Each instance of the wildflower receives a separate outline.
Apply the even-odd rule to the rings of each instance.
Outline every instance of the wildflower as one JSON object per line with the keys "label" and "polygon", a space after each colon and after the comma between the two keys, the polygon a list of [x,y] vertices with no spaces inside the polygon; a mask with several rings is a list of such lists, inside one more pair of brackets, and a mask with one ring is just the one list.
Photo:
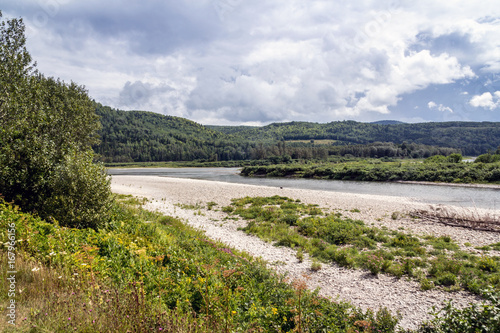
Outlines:
{"label": "wildflower", "polygon": [[31,270],[34,272],[41,270],[39,269],[41,268],[35,267]]}
{"label": "wildflower", "polygon": [[71,320],[71,317],[68,317],[68,320]]}
{"label": "wildflower", "polygon": [[272,308],[272,312],[274,316],[275,315],[278,313],[277,308]]}

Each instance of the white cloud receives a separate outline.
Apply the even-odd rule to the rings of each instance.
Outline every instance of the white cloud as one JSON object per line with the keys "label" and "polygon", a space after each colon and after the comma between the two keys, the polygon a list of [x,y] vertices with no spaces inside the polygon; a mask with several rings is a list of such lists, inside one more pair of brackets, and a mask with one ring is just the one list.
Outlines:
{"label": "white cloud", "polygon": [[[412,2],[395,1],[392,5],[382,2],[350,1],[349,5],[329,0],[282,0],[270,1],[215,0],[172,2],[151,1],[139,4],[129,0],[106,2],[91,0],[84,2],[55,0],[60,4],[42,27],[32,20],[38,12],[47,13],[35,2],[30,6],[10,4],[5,8],[16,16],[23,15],[29,27],[28,45],[42,72],[86,85],[92,97],[101,102],[124,109],[142,109],[186,117],[200,122],[237,124],[241,123],[264,124],[272,121],[303,120],[325,122],[339,119],[354,118],[360,120],[393,113],[407,96],[433,87],[471,81],[483,73],[500,73],[500,19],[500,8],[494,0],[487,0],[476,3],[455,0],[446,3],[427,0]],[[453,36],[475,47],[431,48],[419,39],[423,33],[431,40]],[[496,109],[500,94],[483,95],[464,86],[460,89],[471,92],[470,106]],[[428,109],[449,113],[457,109],[453,101],[456,94],[438,99],[444,104],[428,103]],[[404,110],[406,119],[418,118],[425,108],[425,101]]]}
{"label": "white cloud", "polygon": [[493,95],[489,92],[486,92],[481,95],[477,95],[473,96],[469,103],[471,105],[474,107],[480,107],[485,108],[491,110],[495,109],[500,106],[500,91],[496,91]]}
{"label": "white cloud", "polygon": [[432,110],[437,110],[441,112],[446,112],[453,113],[453,109],[452,109],[449,107],[442,105],[444,104],[439,104],[439,105],[432,101],[431,100],[428,104],[428,108]]}

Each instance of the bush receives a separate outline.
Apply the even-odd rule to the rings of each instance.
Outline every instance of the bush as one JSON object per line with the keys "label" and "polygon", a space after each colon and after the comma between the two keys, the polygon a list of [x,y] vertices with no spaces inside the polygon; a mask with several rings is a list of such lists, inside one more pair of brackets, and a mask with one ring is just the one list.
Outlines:
{"label": "bush", "polygon": [[449,273],[449,272],[442,275],[437,278],[437,282],[439,285],[448,286],[452,286],[456,284],[458,279],[457,278],[453,273]]}
{"label": "bush", "polygon": [[494,163],[500,161],[500,154],[494,154],[494,155],[487,153],[489,154],[483,154],[477,157],[474,161],[474,163]]}
{"label": "bush", "polygon": [[51,216],[57,220],[60,225],[79,228],[85,228],[89,227],[95,229],[103,225],[109,218],[108,213],[111,203],[110,178],[106,175],[103,164],[94,164],[92,161],[94,155],[90,152],[81,153],[73,152],[65,156],[64,162],[57,166],[55,174],[51,181],[52,194],[47,200],[40,215],[45,217]]}
{"label": "bush", "polygon": [[485,291],[483,295],[489,303],[483,303],[479,305],[473,304],[466,308],[462,309],[455,309],[450,302],[442,309],[434,313],[434,319],[422,325],[418,332],[434,333],[454,333],[458,332],[465,333],[488,332],[499,332],[500,324],[500,294],[489,291]]}
{"label": "bush", "polygon": [[450,163],[459,163],[461,162],[463,158],[461,154],[455,153],[453,154],[452,154],[447,157],[447,161]]}
{"label": "bush", "polygon": [[448,162],[446,157],[442,155],[435,155],[425,159],[424,162],[425,163],[444,163]]}

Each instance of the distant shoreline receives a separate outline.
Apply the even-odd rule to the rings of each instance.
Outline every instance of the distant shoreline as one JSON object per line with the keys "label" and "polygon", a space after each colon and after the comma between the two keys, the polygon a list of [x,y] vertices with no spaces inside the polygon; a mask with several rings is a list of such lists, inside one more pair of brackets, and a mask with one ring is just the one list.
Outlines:
{"label": "distant shoreline", "polygon": [[392,181],[396,183],[410,184],[414,184],[419,185],[417,184],[426,185],[446,186],[463,187],[468,187],[485,188],[496,189],[500,190],[500,184],[483,184],[477,183],[479,184],[471,183],[450,183],[438,182],[416,181]]}

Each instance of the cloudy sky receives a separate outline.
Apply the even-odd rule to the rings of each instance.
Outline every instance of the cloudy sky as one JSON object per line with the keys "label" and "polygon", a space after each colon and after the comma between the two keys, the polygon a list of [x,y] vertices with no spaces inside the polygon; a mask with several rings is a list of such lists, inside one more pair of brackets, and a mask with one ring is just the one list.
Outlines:
{"label": "cloudy sky", "polygon": [[497,0],[411,0],[370,1],[366,0],[135,0],[0,0],[0,7],[5,17],[22,17],[27,27],[28,47],[40,70],[45,74],[84,85],[92,98],[106,105],[125,110],[145,110],[187,118],[203,124],[256,125],[295,120],[321,122],[350,119],[360,121],[390,119],[408,122],[441,121],[500,121],[500,5]]}

